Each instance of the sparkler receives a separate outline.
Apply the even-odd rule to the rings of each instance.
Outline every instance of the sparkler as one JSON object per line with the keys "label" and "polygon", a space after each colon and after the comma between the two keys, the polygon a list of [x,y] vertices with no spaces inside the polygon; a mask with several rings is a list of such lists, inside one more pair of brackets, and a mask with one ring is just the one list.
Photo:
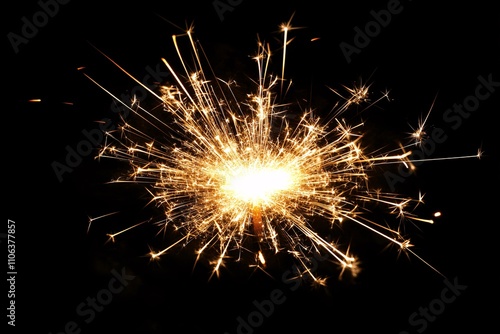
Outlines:
{"label": "sparkler", "polygon": [[[127,178],[113,181],[145,184],[154,202],[163,212],[162,218],[155,222],[160,229],[180,231],[181,235],[175,242],[149,254],[155,260],[176,246],[197,242],[196,263],[204,254],[216,254],[209,260],[213,267],[212,275],[217,274],[228,259],[240,260],[247,252],[256,260],[252,264],[264,270],[267,259],[280,252],[287,252],[299,263],[302,275],[308,275],[317,283],[325,282],[309,268],[309,257],[315,253],[326,254],[354,275],[358,272],[357,260],[350,252],[348,246],[343,248],[317,232],[318,228],[330,228],[348,221],[356,223],[427,263],[409,248],[413,245],[400,232],[400,224],[406,220],[433,223],[432,219],[419,218],[411,211],[423,200],[404,197],[372,188],[371,183],[376,166],[398,162],[412,169],[410,144],[384,153],[367,153],[363,145],[363,123],[351,125],[340,117],[353,106],[369,102],[369,85],[360,84],[341,93],[333,89],[342,99],[331,119],[325,122],[308,109],[297,120],[289,119],[291,104],[279,104],[277,90],[283,91],[286,53],[291,27],[289,23],[281,26],[283,35],[281,76],[270,74],[271,47],[259,41],[255,60],[258,72],[254,91],[243,100],[237,98],[236,84],[216,77],[205,70],[203,49],[193,37],[192,29],[188,29],[185,34],[173,36],[173,43],[182,65],[183,74],[178,73],[166,59],[161,59],[174,78],[175,84],[161,86],[161,92],[152,91],[106,55],[108,59],[160,101],[164,111],[150,111],[137,104],[127,105],[89,76],[86,76],[145,122],[160,135],[154,135],[126,121],[117,131],[107,133],[106,142],[97,156],[129,162],[132,170]],[[388,227],[369,217],[372,205],[384,206],[397,223],[397,227]],[[179,45],[179,38],[186,38],[189,42],[193,64],[188,64]],[[423,138],[426,116],[412,136],[418,143]],[[122,231],[108,235],[112,238],[143,224],[139,223]],[[388,96],[387,91],[369,106]],[[259,247],[248,247],[249,240]]]}

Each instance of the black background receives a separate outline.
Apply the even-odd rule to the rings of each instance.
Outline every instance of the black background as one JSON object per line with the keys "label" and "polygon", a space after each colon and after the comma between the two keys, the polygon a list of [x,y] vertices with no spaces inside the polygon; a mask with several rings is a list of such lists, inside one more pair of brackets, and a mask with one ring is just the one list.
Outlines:
{"label": "black background", "polygon": [[[271,269],[274,279],[243,264],[228,264],[219,277],[210,278],[210,266],[201,262],[192,270],[195,257],[190,250],[177,249],[153,265],[145,255],[149,245],[162,245],[153,226],[145,225],[108,244],[106,234],[147,219],[159,212],[146,204],[149,198],[142,187],[104,184],[127,169],[124,165],[95,160],[90,154],[60,183],[50,165],[55,161],[64,162],[67,145],[74,147],[83,139],[82,130],[97,128],[97,121],[107,118],[118,121],[110,106],[113,100],[76,69],[85,66],[85,72],[118,95],[137,86],[92,47],[98,47],[139,79],[147,75],[146,66],[155,67],[162,57],[177,60],[170,38],[191,23],[216,74],[223,78],[252,79],[258,72],[249,56],[255,53],[257,36],[278,48],[279,25],[294,15],[291,25],[304,28],[292,31],[286,75],[294,80],[294,100],[308,99],[321,116],[339,99],[326,87],[339,88],[371,79],[373,96],[389,88],[392,102],[383,102],[362,116],[371,122],[368,128],[384,142],[403,140],[421,115],[425,115],[437,97],[427,125],[444,129],[449,139],[437,146],[431,158],[475,154],[480,146],[485,153],[482,159],[428,162],[396,189],[406,195],[417,196],[419,190],[426,194],[423,215],[440,210],[443,215],[432,227],[423,223],[409,229],[415,251],[450,279],[468,287],[426,328],[425,333],[451,332],[468,326],[478,333],[497,326],[495,305],[497,300],[496,243],[498,172],[498,90],[454,130],[442,118],[444,111],[474,93],[480,75],[500,82],[498,45],[499,17],[492,4],[486,5],[478,1],[440,5],[424,1],[402,2],[403,9],[348,65],[338,45],[342,42],[353,43],[355,25],[363,28],[372,18],[369,11],[385,9],[388,1],[350,1],[346,3],[315,1],[243,1],[220,19],[212,2],[131,1],[118,3],[75,0],[59,7],[59,12],[15,53],[8,39],[4,37],[3,116],[3,147],[5,215],[16,222],[17,277],[16,292],[16,329],[34,328],[41,333],[60,333],[69,321],[75,321],[83,333],[237,333],[237,316],[245,318],[256,308],[251,302],[268,299],[272,290],[282,290],[286,298],[254,333],[295,333],[304,332],[348,333],[417,331],[407,322],[410,315],[439,297],[444,287],[443,278],[414,258],[399,257],[395,247],[384,251],[385,241],[354,227],[346,227],[353,237],[351,250],[359,257],[363,271],[355,280],[338,280],[336,264],[321,263],[319,271],[331,277],[326,288],[314,289],[306,281],[294,292],[280,278],[292,264],[284,260]],[[78,305],[108,286],[113,270],[125,269],[136,278],[87,324],[76,311]],[[5,37],[10,31],[20,35],[23,15],[30,19],[40,8],[36,1],[24,1],[20,6],[4,5]],[[96,221],[87,234],[88,218],[116,211],[121,212],[107,219]],[[279,72],[280,59],[272,65]],[[35,98],[43,99],[40,103],[27,102]]]}

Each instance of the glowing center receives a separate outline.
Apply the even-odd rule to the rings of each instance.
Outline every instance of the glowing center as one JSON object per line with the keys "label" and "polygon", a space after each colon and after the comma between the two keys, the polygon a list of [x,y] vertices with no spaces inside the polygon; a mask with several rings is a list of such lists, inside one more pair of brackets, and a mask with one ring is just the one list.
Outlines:
{"label": "glowing center", "polygon": [[262,168],[241,168],[227,177],[226,182],[225,189],[231,192],[231,195],[238,199],[249,202],[255,203],[259,202],[263,203],[269,200],[279,192],[290,188],[292,184],[292,177],[290,172],[284,169]]}

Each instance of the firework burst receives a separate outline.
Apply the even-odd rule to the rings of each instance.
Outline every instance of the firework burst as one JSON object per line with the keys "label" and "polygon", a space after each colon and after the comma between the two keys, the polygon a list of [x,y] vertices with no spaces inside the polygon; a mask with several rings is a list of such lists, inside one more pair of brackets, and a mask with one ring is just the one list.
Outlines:
{"label": "firework burst", "polygon": [[[127,161],[132,169],[126,178],[113,181],[145,184],[154,204],[165,214],[155,222],[161,230],[181,232],[177,241],[149,254],[155,260],[174,247],[196,242],[196,262],[206,254],[217,276],[226,261],[250,258],[250,264],[265,269],[267,259],[280,252],[287,253],[297,261],[303,274],[320,283],[325,282],[311,270],[309,260],[313,253],[325,254],[356,275],[358,268],[356,259],[349,251],[349,245],[343,247],[316,232],[347,222],[358,224],[405,251],[417,256],[410,248],[412,243],[400,233],[400,223],[409,220],[432,223],[431,219],[418,218],[411,210],[423,200],[403,197],[372,188],[371,181],[375,166],[391,163],[400,163],[412,168],[408,146],[400,146],[386,153],[368,153],[363,145],[363,123],[348,124],[341,116],[354,105],[366,104],[370,106],[389,95],[385,93],[371,103],[369,99],[369,85],[360,84],[341,92],[334,90],[343,100],[335,106],[333,116],[325,123],[310,108],[294,119],[290,117],[290,105],[276,101],[291,84],[285,80],[285,60],[291,26],[284,23],[280,75],[270,74],[271,47],[259,41],[255,60],[258,72],[254,90],[242,100],[237,98],[237,87],[234,82],[222,80],[204,69],[205,54],[189,28],[184,35],[173,36],[173,42],[183,68],[182,74],[173,69],[169,61],[162,59],[175,81],[173,85],[163,85],[158,93],[144,86],[163,105],[163,110],[152,112],[135,103],[128,106],[91,78],[86,76],[148,124],[152,132],[126,122],[116,131],[107,133],[107,140],[97,156]],[[379,223],[370,216],[370,206],[386,207],[388,215],[394,215],[395,228]],[[179,38],[188,39],[193,63],[188,64],[179,45]],[[411,137],[419,142],[424,134],[425,119]],[[109,57],[111,61],[136,82],[141,83]],[[109,235],[111,239],[131,229],[137,225]],[[248,239],[255,246],[249,248]]]}

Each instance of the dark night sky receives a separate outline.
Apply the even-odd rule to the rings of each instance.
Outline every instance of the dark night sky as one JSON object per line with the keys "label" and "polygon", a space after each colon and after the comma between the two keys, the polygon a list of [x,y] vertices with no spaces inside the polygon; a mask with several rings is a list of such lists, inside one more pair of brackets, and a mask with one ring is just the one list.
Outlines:
{"label": "dark night sky", "polygon": [[[5,215],[16,222],[17,277],[16,292],[16,330],[35,326],[39,333],[61,333],[72,320],[80,333],[122,332],[127,333],[238,333],[238,316],[247,319],[257,308],[253,301],[262,301],[279,292],[283,301],[252,332],[257,333],[298,333],[303,331],[332,333],[403,332],[445,333],[469,326],[479,333],[490,327],[496,312],[486,303],[492,299],[496,303],[497,280],[491,268],[498,262],[494,226],[497,222],[498,140],[496,133],[500,74],[498,63],[500,19],[492,4],[482,5],[480,1],[439,6],[429,1],[401,1],[400,10],[348,63],[339,46],[342,41],[354,45],[355,26],[361,28],[374,19],[370,12],[385,9],[392,1],[350,1],[345,3],[310,0],[293,5],[290,1],[231,1],[235,6],[220,19],[212,1],[131,1],[108,6],[96,1],[72,1],[60,6],[35,32],[20,44],[17,54],[8,38],[10,32],[22,36],[23,17],[33,23],[33,14],[39,19],[40,4],[32,0],[14,8],[5,8],[4,55],[4,177],[7,181]],[[119,95],[137,86],[92,47],[97,47],[139,78],[144,78],[163,58],[177,60],[170,36],[180,32],[176,27],[194,23],[196,37],[201,43],[217,76],[236,79],[246,86],[257,72],[249,56],[255,53],[257,36],[277,47],[278,27],[295,13],[291,25],[304,28],[291,32],[287,73],[294,81],[294,100],[309,99],[320,115],[330,110],[337,98],[327,87],[337,88],[371,78],[373,96],[389,88],[392,100],[368,111],[363,118],[370,122],[371,138],[387,142],[404,138],[421,115],[426,113],[437,95],[428,129],[441,128],[448,138],[433,149],[430,158],[475,154],[480,146],[485,152],[483,159],[430,162],[420,165],[416,175],[399,184],[395,190],[411,196],[426,193],[423,215],[440,210],[444,215],[432,226],[408,227],[415,250],[450,279],[468,287],[452,303],[441,302],[444,279],[413,257],[399,256],[395,248],[384,250],[384,241],[347,223],[345,231],[353,236],[351,251],[359,257],[363,271],[355,280],[338,280],[335,264],[321,263],[318,271],[331,276],[326,289],[314,289],[306,282],[294,290],[280,278],[292,265],[283,257],[269,270],[275,278],[248,269],[246,265],[230,263],[221,272],[221,277],[208,281],[211,269],[202,261],[192,270],[195,257],[189,249],[173,251],[156,265],[143,256],[151,244],[162,245],[154,227],[146,225],[108,244],[105,234],[158,215],[142,187],[104,184],[124,171],[127,166],[93,159],[94,153],[85,157],[60,183],[51,166],[54,161],[65,162],[66,146],[75,147],[85,138],[82,131],[98,128],[98,122],[106,118],[118,121],[111,109],[112,99],[82,75],[78,67]],[[91,319],[90,306],[78,307],[107,288],[113,277],[112,270],[121,271],[136,277]],[[442,116],[455,104],[474,101],[481,76],[493,80],[490,94],[466,117],[447,122]],[[421,307],[438,307],[444,304],[444,311],[427,323],[420,314],[409,324],[409,317]],[[120,214],[97,222],[87,235],[88,216],[95,216],[120,210]],[[277,72],[280,68],[280,59],[272,63]],[[41,103],[27,102],[40,97]]]}

